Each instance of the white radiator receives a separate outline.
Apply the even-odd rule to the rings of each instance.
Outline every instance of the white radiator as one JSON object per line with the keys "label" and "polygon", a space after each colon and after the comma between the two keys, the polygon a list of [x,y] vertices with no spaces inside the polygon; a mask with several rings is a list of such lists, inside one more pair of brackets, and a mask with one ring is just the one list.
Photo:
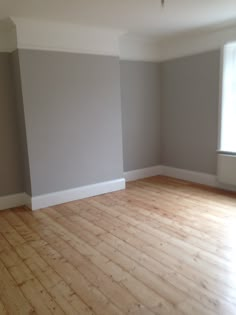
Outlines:
{"label": "white radiator", "polygon": [[217,177],[219,182],[225,184],[236,186],[236,155],[224,154],[218,154],[218,158]]}

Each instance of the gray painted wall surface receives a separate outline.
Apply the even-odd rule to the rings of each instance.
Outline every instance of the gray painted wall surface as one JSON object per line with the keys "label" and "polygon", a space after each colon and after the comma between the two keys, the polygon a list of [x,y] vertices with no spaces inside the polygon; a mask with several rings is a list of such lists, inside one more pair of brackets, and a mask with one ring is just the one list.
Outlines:
{"label": "gray painted wall surface", "polygon": [[122,112],[123,138],[124,171],[128,171],[158,165],[160,161],[160,84],[159,67],[157,63],[150,62],[128,61],[120,61],[121,69],[121,90]]}
{"label": "gray painted wall surface", "polygon": [[17,121],[17,117],[14,99],[14,93],[13,82],[11,72],[10,54],[6,53],[0,53],[0,196],[8,195],[23,192],[23,177],[21,163],[21,159],[19,141],[19,137]]}
{"label": "gray painted wall surface", "polygon": [[161,63],[161,163],[168,166],[212,174],[216,174],[216,163],[217,159],[216,152],[217,147],[218,119],[219,85],[219,76],[220,54],[219,50],[165,62]]}
{"label": "gray painted wall surface", "polygon": [[17,120],[18,125],[19,129],[19,138],[18,138],[20,146],[20,150],[21,156],[18,158],[21,158],[22,171],[23,175],[22,174],[24,184],[23,191],[30,195],[31,195],[31,183],[29,166],[28,151],[26,135],[25,121],[22,94],[21,79],[19,61],[18,51],[14,51],[11,55],[11,65],[13,77],[13,82],[15,93],[15,98],[14,100],[18,119]]}
{"label": "gray painted wall surface", "polygon": [[[0,144],[1,148],[0,163],[0,196],[26,191],[30,195],[38,195],[123,177],[122,144],[122,132],[123,130],[123,146],[124,172],[160,164],[211,174],[216,174],[216,159],[217,137],[220,51],[215,51],[160,63],[129,61],[120,61],[114,57],[109,57],[67,53],[21,50],[12,54],[0,53]],[[120,92],[122,101],[122,130],[121,128],[121,111]]]}
{"label": "gray painted wall surface", "polygon": [[121,113],[120,92],[119,59],[115,57],[100,56],[66,53],[40,51],[20,50],[19,55],[27,137],[31,177],[32,195],[34,196],[119,178],[123,176]]}

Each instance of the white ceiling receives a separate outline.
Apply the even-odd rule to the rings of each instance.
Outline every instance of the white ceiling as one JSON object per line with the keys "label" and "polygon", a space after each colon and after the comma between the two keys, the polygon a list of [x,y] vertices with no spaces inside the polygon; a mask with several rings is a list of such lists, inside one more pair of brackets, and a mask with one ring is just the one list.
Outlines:
{"label": "white ceiling", "polygon": [[82,25],[119,29],[128,32],[133,35],[144,36],[153,36],[158,39],[178,33],[223,25],[233,24],[236,20],[236,0],[165,0],[165,8],[161,7],[160,0],[0,0],[0,19],[10,16],[40,19],[53,21],[74,23]]}

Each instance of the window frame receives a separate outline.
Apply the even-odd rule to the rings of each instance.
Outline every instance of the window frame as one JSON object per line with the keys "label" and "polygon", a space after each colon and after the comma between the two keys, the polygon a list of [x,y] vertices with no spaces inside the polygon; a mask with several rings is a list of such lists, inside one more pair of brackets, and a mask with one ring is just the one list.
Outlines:
{"label": "window frame", "polygon": [[217,153],[227,155],[236,156],[236,149],[235,151],[223,150],[222,147],[222,122],[223,116],[222,118],[223,108],[223,89],[224,69],[224,63],[225,51],[225,47],[228,45],[235,44],[236,47],[236,40],[232,40],[234,41],[226,42],[220,49],[220,67],[219,86],[219,97],[218,116],[218,132],[217,149]]}

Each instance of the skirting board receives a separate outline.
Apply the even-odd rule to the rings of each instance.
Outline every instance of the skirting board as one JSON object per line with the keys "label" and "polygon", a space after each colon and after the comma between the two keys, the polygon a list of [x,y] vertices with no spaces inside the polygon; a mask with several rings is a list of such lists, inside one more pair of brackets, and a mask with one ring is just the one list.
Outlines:
{"label": "skirting board", "polygon": [[219,187],[218,182],[217,184],[217,179],[216,175],[207,174],[207,173],[198,172],[182,169],[175,168],[166,166],[162,166],[162,175],[171,177],[184,180],[193,182],[214,187]]}
{"label": "skirting board", "polygon": [[128,181],[132,181],[136,180],[153,176],[161,175],[162,173],[162,166],[160,165],[156,165],[158,166],[154,166],[146,168],[136,170],[125,172],[124,173],[125,180],[128,182]]}
{"label": "skirting board", "polygon": [[94,196],[111,192],[120,190],[125,189],[125,179],[123,178],[85,186],[72,189],[57,192],[38,196],[34,197],[27,196],[26,204],[29,208],[33,210],[37,210],[43,208],[68,202]]}
{"label": "skirting board", "polygon": [[229,191],[233,191],[234,192],[236,191],[236,187],[235,186],[223,184],[219,182],[216,175],[209,174],[205,173],[192,171],[188,170],[175,168],[166,166],[161,166],[161,173],[162,175],[171,177],[188,181],[217,188]]}
{"label": "skirting board", "polygon": [[17,194],[0,197],[0,210],[3,210],[12,208],[21,206],[25,204],[26,196],[26,194],[24,193],[19,193]]}
{"label": "skirting board", "polygon": [[51,206],[85,198],[120,190],[125,189],[125,181],[132,181],[153,176],[162,175],[185,180],[206,185],[235,191],[236,187],[229,187],[218,183],[217,178],[215,175],[175,168],[161,165],[151,167],[124,173],[124,178],[81,187],[34,197],[29,196],[24,193],[0,197],[0,210],[12,208],[24,205],[27,205],[30,209],[35,210]]}
{"label": "skirting board", "polygon": [[151,167],[127,172],[123,173],[126,180],[127,181],[132,181],[136,180],[153,176],[162,175],[180,179],[206,185],[215,187],[219,187],[219,184],[217,183],[216,176],[214,175],[198,172],[175,168],[161,165]]}

